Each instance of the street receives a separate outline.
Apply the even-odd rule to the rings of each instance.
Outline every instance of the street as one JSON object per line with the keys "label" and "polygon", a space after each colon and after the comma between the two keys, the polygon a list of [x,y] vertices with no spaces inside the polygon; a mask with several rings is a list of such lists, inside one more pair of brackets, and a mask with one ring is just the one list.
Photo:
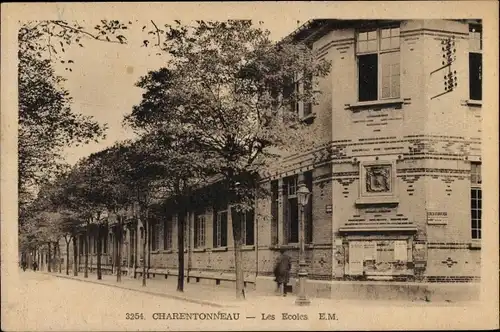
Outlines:
{"label": "street", "polygon": [[[23,331],[40,330],[44,331],[53,330],[123,330],[154,329],[158,330],[179,329],[183,324],[190,329],[196,329],[196,321],[177,321],[156,320],[152,319],[152,314],[156,312],[216,312],[218,308],[177,300],[105,286],[59,278],[29,271],[19,273],[20,280],[17,284],[18,296],[14,299],[9,299],[4,310],[10,313],[2,323],[2,329]],[[204,321],[204,327],[208,325],[220,323],[216,321]],[[136,320],[133,313],[144,314]]]}
{"label": "street", "polygon": [[[179,299],[169,298],[161,294],[153,295],[145,292],[156,292],[163,282],[150,280],[146,289],[135,290],[113,287],[114,282],[97,283],[92,274],[87,281],[68,279],[63,275],[58,276],[29,270],[25,272],[19,271],[19,281],[11,285],[9,294],[16,294],[15,298],[2,298],[3,315],[2,320],[2,330],[15,331],[44,331],[55,330],[59,331],[122,330],[261,330],[270,329],[305,330],[313,328],[319,330],[343,329],[352,327],[354,321],[357,328],[367,328],[381,317],[412,313],[407,325],[425,323],[425,327],[432,327],[432,321],[421,320],[423,312],[430,304],[425,302],[413,303],[402,301],[358,301],[314,299],[310,307],[297,307],[294,303],[294,297],[261,296],[253,295],[244,303],[231,302],[224,294],[228,292],[221,289],[209,296],[213,303],[219,302],[227,307],[194,303]],[[449,312],[450,317],[457,317],[455,312],[466,309],[463,304],[441,303],[438,309]],[[203,288],[188,284],[186,295],[192,297],[194,293],[209,292]],[[127,287],[135,281],[124,278],[121,287]],[[164,283],[165,291],[174,289],[170,283]],[[431,315],[432,311],[426,311],[426,315]],[[361,313],[363,320],[359,319]]]}

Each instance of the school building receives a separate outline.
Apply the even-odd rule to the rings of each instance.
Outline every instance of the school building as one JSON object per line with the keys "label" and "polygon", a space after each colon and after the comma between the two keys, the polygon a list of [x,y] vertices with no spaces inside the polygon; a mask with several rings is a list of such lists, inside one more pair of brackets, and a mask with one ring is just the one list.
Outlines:
{"label": "school building", "polygon": [[[246,286],[264,290],[274,290],[273,265],[280,248],[286,248],[292,259],[292,290],[296,289],[298,263],[299,211],[296,194],[299,178],[304,180],[312,194],[305,211],[306,229],[306,251],[310,292],[327,297],[335,281],[424,282],[477,282],[480,277],[481,221],[481,173],[482,37],[481,22],[476,20],[356,20],[314,19],[292,32],[290,37],[307,42],[316,52],[318,57],[330,60],[332,65],[329,75],[314,80],[322,93],[316,105],[296,105],[297,113],[313,128],[317,145],[306,154],[289,156],[284,162],[286,169],[278,173],[270,171],[268,185],[271,193],[268,199],[257,199],[254,211],[247,214],[243,221],[244,236],[243,259]],[[231,216],[227,205],[195,209],[186,215],[185,240],[185,276],[191,282],[232,286],[235,279]],[[164,215],[152,220],[150,234],[149,277],[162,278],[177,274],[177,216],[171,211],[165,211]],[[123,272],[132,277],[135,268],[139,276],[142,271],[142,225],[131,216],[123,247]],[[106,240],[103,263],[106,269],[113,265],[114,235],[111,227]],[[93,240],[90,253],[95,253]],[[94,269],[96,258],[92,255]]]}

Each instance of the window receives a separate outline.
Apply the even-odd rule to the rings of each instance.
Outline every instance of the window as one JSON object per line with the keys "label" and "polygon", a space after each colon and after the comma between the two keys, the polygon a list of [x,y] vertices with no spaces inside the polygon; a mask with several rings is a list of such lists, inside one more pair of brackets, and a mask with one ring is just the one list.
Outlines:
{"label": "window", "polygon": [[[313,85],[313,76],[312,74],[308,74],[304,79],[304,89],[306,93],[312,93]],[[303,104],[303,117],[305,117],[309,116],[312,112],[312,102],[310,101],[305,101]]]}
{"label": "window", "polygon": [[284,215],[285,237],[286,243],[299,243],[299,217],[298,202],[296,194],[298,177],[299,176],[295,175],[284,179]]}
{"label": "window", "polygon": [[151,227],[151,250],[154,251],[159,250],[159,238],[160,240],[159,233],[159,223],[155,221],[153,221]]}
{"label": "window", "polygon": [[275,181],[271,181],[271,244],[273,245],[277,245],[278,243],[278,214],[279,198],[278,187],[279,185],[277,180],[273,180]]}
{"label": "window", "polygon": [[194,239],[194,247],[197,248],[204,248],[205,246],[205,235],[206,223],[206,219],[204,215],[197,215],[195,216]]}
{"label": "window", "polygon": [[358,98],[360,102],[365,101],[373,101],[400,97],[400,27],[388,27],[386,28],[367,30],[357,32],[356,41],[356,51],[358,63]]}
{"label": "window", "polygon": [[107,233],[105,232],[100,234],[105,236],[102,236],[102,242],[103,240],[102,246],[102,250],[104,254],[106,254],[108,250],[107,251],[108,247],[107,249],[108,244],[107,237]]}
{"label": "window", "polygon": [[252,208],[252,210],[242,213],[241,216],[242,237],[244,246],[245,245],[254,245],[254,211]]}
{"label": "window", "polygon": [[481,164],[474,161],[471,165],[471,233],[472,239],[481,239],[481,225],[482,205],[481,174]]}
{"label": "window", "polygon": [[131,260],[133,263],[134,259],[133,259],[135,252],[135,246],[136,248],[135,241],[135,229],[131,228],[133,229],[130,229],[130,254],[132,259]]}
{"label": "window", "polygon": [[307,204],[304,208],[305,228],[305,242],[307,243],[311,243],[313,242],[312,221],[313,223],[312,212],[312,186],[313,180],[312,173],[313,172],[309,171],[304,173],[304,182],[306,186],[311,194],[311,196],[310,196]]}
{"label": "window", "polygon": [[189,220],[190,220],[186,215],[184,218],[184,225],[183,223],[184,231],[184,250],[186,250],[189,246]]}
{"label": "window", "polygon": [[469,25],[469,98],[472,100],[482,100],[482,30],[480,25]]}
{"label": "window", "polygon": [[108,252],[110,252],[111,254],[113,247],[112,248],[113,242],[113,238],[111,233],[108,234],[109,239],[108,244],[109,248]]}
{"label": "window", "polygon": [[172,217],[170,216],[164,220],[164,239],[163,246],[164,250],[168,250],[172,249],[172,222],[173,224]]}
{"label": "window", "polygon": [[[285,82],[284,95],[285,98],[290,98],[291,111],[296,114],[299,118],[308,117],[312,112],[312,102],[310,101],[312,97],[313,81],[313,76],[311,72],[306,75],[302,74],[295,74],[289,79]],[[300,98],[300,101],[296,100]]]}
{"label": "window", "polygon": [[215,211],[214,214],[213,240],[213,247],[217,248],[218,247],[227,247],[227,231],[228,213],[227,209],[222,211]]}
{"label": "window", "polygon": [[97,238],[96,236],[92,236],[92,249],[93,249],[92,251],[95,255],[97,252]]}
{"label": "window", "polygon": [[[300,207],[298,203],[297,195],[296,195],[298,187],[298,175],[288,177],[283,179],[284,187],[284,195],[283,199],[284,203],[284,211],[285,243],[298,243],[299,239],[300,225],[299,220]],[[305,238],[306,243],[312,243],[312,224],[313,220],[312,211],[312,196],[310,196],[307,204],[304,208]],[[304,183],[312,194],[312,171],[308,171],[303,174],[304,178]]]}
{"label": "window", "polygon": [[84,245],[84,241],[83,236],[80,236],[79,239],[79,243],[78,248],[79,248],[78,252],[79,250],[79,255],[83,255],[84,251],[83,249]]}

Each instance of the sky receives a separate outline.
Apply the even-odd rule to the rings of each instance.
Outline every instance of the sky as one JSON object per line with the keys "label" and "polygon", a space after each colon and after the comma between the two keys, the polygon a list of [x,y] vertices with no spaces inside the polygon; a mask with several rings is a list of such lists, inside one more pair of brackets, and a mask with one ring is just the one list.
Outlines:
{"label": "sky", "polygon": [[[83,146],[66,148],[64,153],[66,161],[70,164],[74,164],[81,158],[110,146],[116,141],[135,137],[132,130],[122,126],[123,116],[131,112],[133,106],[140,102],[143,90],[134,86],[137,81],[150,70],[157,69],[166,64],[166,55],[157,55],[157,49],[141,47],[144,33],[141,28],[150,22],[144,21],[134,21],[127,33],[128,43],[123,45],[102,42],[86,39],[83,49],[77,46],[67,49],[65,57],[74,61],[72,72],[64,70],[64,65],[56,64],[56,72],[67,79],[64,85],[69,91],[73,99],[72,108],[74,112],[93,116],[100,124],[108,124],[107,137],[98,143],[91,143]],[[272,40],[279,40],[293,31],[309,19],[309,17],[284,20],[278,25],[263,21],[262,28],[270,30]],[[84,26],[93,26],[95,22],[88,21],[79,23]],[[171,21],[165,21],[161,24],[174,23]]]}

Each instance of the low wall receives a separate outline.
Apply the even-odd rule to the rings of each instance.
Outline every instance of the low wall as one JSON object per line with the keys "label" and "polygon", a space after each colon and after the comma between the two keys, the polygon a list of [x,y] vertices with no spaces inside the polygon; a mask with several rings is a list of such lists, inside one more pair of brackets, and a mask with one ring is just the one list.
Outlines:
{"label": "low wall", "polygon": [[[340,299],[345,300],[392,300],[415,301],[430,301],[441,302],[448,301],[452,302],[461,301],[476,301],[480,299],[480,283],[423,283],[407,282],[347,281],[332,281],[308,280],[306,286],[306,291],[308,295],[312,297]],[[256,291],[267,293],[276,291],[276,285],[273,277],[258,276],[256,280]],[[291,293],[296,293],[298,288],[298,280],[294,278],[290,281]]]}

